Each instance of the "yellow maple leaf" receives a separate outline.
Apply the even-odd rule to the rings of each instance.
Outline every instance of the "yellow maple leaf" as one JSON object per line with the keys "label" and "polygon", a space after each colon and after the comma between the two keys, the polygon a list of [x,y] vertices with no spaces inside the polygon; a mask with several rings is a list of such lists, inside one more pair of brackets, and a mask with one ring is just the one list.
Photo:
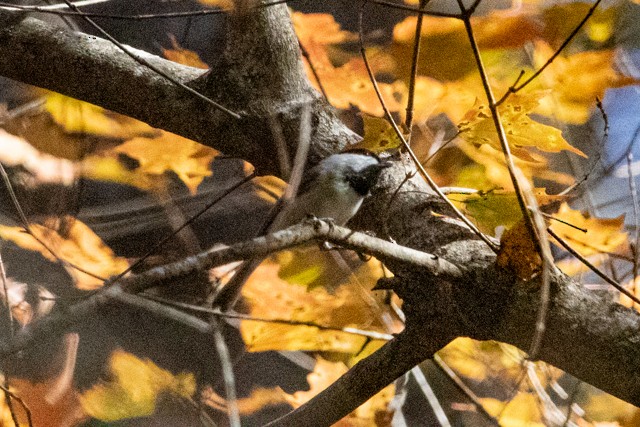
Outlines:
{"label": "yellow maple leaf", "polygon": [[[538,78],[544,86],[550,89],[547,95],[540,100],[540,105],[534,110],[541,114],[553,116],[562,121],[574,124],[581,124],[587,121],[596,105],[596,98],[602,99],[607,88],[619,87],[637,83],[636,79],[619,74],[613,66],[615,55],[613,50],[579,52],[568,56],[558,56]],[[533,57],[536,67],[540,67],[553,55],[554,51],[548,44],[538,40],[535,44]]]}
{"label": "yellow maple leaf", "polygon": [[196,142],[168,132],[162,132],[160,136],[155,138],[146,138],[140,137],[131,139],[113,149],[114,153],[124,154],[137,160],[140,164],[138,172],[158,177],[168,171],[174,172],[182,180],[192,193],[196,192],[198,186],[204,178],[211,175],[209,167],[210,162],[219,152]]}
{"label": "yellow maple leaf", "polygon": [[[569,144],[562,136],[562,132],[558,129],[532,120],[529,116],[537,106],[544,93],[538,92],[524,95],[513,95],[504,103],[498,109],[509,146],[515,156],[528,160],[532,159],[531,154],[523,148],[533,147],[546,152],[558,152],[564,150],[586,157],[583,152]],[[478,103],[469,111],[458,125],[461,138],[469,142],[479,146],[487,144],[497,149],[502,149],[490,110],[487,105]]]}
{"label": "yellow maple leaf", "polygon": [[627,233],[623,231],[624,227],[624,215],[614,218],[592,218],[587,214],[583,214],[579,211],[571,209],[567,203],[563,203],[554,217],[570,224],[587,230],[586,233],[580,230],[557,221],[551,221],[551,228],[557,235],[568,243],[571,247],[582,255],[587,256],[602,253],[608,253],[628,250],[628,237]]}
{"label": "yellow maple leaf", "polygon": [[185,373],[175,375],[159,367],[148,359],[142,359],[118,349],[111,355],[110,362],[111,381],[96,385],[81,394],[80,401],[87,414],[103,421],[115,421],[128,418],[148,416],[154,413],[157,401],[160,396],[167,393],[185,399],[191,398],[197,389],[193,374]]}
{"label": "yellow maple leaf", "polygon": [[[124,271],[128,266],[128,262],[123,258],[115,256],[112,250],[88,227],[79,220],[71,218],[67,222],[72,224],[63,237],[57,231],[37,224],[32,224],[30,228],[35,235],[42,241],[62,260],[73,264],[101,277],[108,277]],[[23,248],[41,253],[45,257],[53,262],[57,262],[58,258],[53,255],[21,227],[0,226],[0,237],[13,242]],[[78,288],[88,290],[102,286],[102,281],[77,270],[70,266],[65,266],[66,270],[72,277]]]}
{"label": "yellow maple leaf", "polygon": [[88,133],[110,138],[125,139],[140,136],[153,136],[159,132],[147,124],[135,119],[106,110],[101,107],[53,92],[49,92],[45,97],[45,109],[50,113],[54,120],[68,132],[73,133]]}
{"label": "yellow maple leaf", "polygon": [[[358,107],[361,111],[377,116],[382,116],[384,112],[380,104],[361,57],[340,61],[342,65],[335,67],[330,59],[327,45],[340,43],[354,39],[354,35],[342,30],[331,15],[323,14],[305,14],[294,12],[292,16],[294,27],[301,43],[307,51],[330,102],[335,108],[346,109],[353,105]],[[398,101],[403,95],[406,89],[402,82],[390,83],[379,83],[379,89],[390,111],[397,112],[403,107]],[[391,66],[389,56],[379,51],[374,53],[369,52],[368,59],[374,72],[380,72]],[[305,61],[305,68],[309,79],[316,88],[320,89],[309,65]]]}
{"label": "yellow maple leaf", "polygon": [[395,149],[401,146],[402,142],[389,122],[384,118],[375,117],[364,113],[362,116],[364,127],[364,139],[353,147],[366,149],[375,153],[380,153],[386,151]]}
{"label": "yellow maple leaf", "polygon": [[[341,286],[331,293],[319,286],[309,289],[291,281],[291,276],[284,280],[279,276],[279,266],[268,259],[256,271],[247,282],[242,293],[249,307],[251,315],[258,318],[308,322],[339,328],[348,327],[365,327],[370,330],[383,331],[382,326],[370,307],[358,294],[359,286]],[[357,353],[368,340],[364,337],[336,330],[325,330],[312,326],[289,324],[280,324],[243,320],[239,328],[248,351],[286,350],[331,351],[345,353]],[[356,271],[357,279],[363,283],[375,283],[374,276],[379,278],[379,269],[371,262]],[[327,270],[336,270],[335,266]],[[333,277],[340,284],[340,279]]]}
{"label": "yellow maple leaf", "polygon": [[[457,147],[478,164],[465,167],[457,177],[456,185],[464,187],[480,189],[487,191],[497,188],[508,190],[513,190],[513,185],[501,149],[497,149],[488,144],[484,144],[478,147],[463,140],[458,142]],[[568,186],[574,183],[575,179],[570,175],[548,169],[548,160],[534,152],[530,152],[527,160],[514,156],[513,159],[515,164],[522,172],[525,177],[529,179],[536,177]]]}
{"label": "yellow maple leaf", "polygon": [[479,398],[480,401],[489,414],[499,419],[500,426],[507,427],[545,427],[543,416],[537,397],[530,393],[520,392],[513,398],[507,402],[503,402],[497,399],[491,398]]}

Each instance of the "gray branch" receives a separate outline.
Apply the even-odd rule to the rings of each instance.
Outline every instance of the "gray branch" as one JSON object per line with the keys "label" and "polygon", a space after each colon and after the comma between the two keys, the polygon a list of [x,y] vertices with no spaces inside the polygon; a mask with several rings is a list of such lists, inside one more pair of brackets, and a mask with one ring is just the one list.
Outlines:
{"label": "gray branch", "polygon": [[[245,158],[265,173],[279,173],[267,120],[274,115],[281,121],[287,142],[295,149],[299,108],[310,103],[313,109],[312,162],[357,140],[306,82],[297,53],[297,47],[284,6],[262,9],[249,16],[232,18],[228,46],[222,58],[208,74],[145,54],[148,61],[242,115],[242,119],[234,122],[138,64],[109,43],[87,35],[70,32],[12,12],[0,12],[0,74],[80,98],[218,148],[227,154]],[[378,236],[393,238],[398,244],[435,255],[440,262],[435,270],[393,257],[385,259],[396,276],[389,284],[403,299],[407,320],[406,330],[377,353],[359,363],[328,390],[280,421],[279,425],[331,424],[369,398],[372,394],[457,336],[501,340],[527,349],[533,334],[539,299],[539,280],[521,282],[512,273],[496,268],[494,254],[457,221],[447,207],[414,178],[399,188],[404,178],[404,167],[387,171],[377,189],[350,225],[357,229],[374,231]],[[554,276],[547,327],[538,357],[632,404],[640,405],[640,313],[622,307],[610,299],[597,296],[561,274]],[[4,354],[53,333],[93,312],[94,307],[79,304],[77,311],[61,315],[38,329],[28,329],[0,348]],[[462,277],[451,274],[433,274],[444,265],[446,271],[462,273]],[[98,302],[108,297],[108,290],[93,297]]]}

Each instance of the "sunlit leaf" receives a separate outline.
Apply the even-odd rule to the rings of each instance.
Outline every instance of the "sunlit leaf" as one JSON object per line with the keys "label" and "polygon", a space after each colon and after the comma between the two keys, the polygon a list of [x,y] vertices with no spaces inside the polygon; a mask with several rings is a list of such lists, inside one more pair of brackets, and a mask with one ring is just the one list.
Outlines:
{"label": "sunlit leaf", "polygon": [[[538,105],[540,98],[545,94],[539,93],[524,95],[513,95],[503,104],[498,109],[508,143],[514,155],[530,161],[532,156],[523,148],[533,147],[546,152],[558,152],[564,150],[586,157],[580,150],[570,145],[562,136],[562,132],[558,129],[532,120],[529,116]],[[497,149],[501,148],[497,131],[489,107],[484,104],[478,104],[469,111],[458,125],[461,137],[467,141],[479,146],[484,144],[488,144]]]}
{"label": "sunlit leaf", "polygon": [[[253,274],[243,289],[243,295],[249,307],[251,316],[262,318],[306,322],[338,328],[351,327],[359,327],[382,332],[381,327],[370,307],[359,295],[357,285],[339,286],[335,292],[331,293],[321,287],[310,289],[284,280],[280,277],[277,265],[267,261]],[[320,329],[312,326],[251,321],[241,321],[240,331],[249,351],[284,350],[317,350],[347,353],[355,353],[361,350],[367,338],[340,331]],[[355,273],[360,281],[372,285],[376,282],[372,277],[380,273],[366,265]]]}
{"label": "sunlit leaf", "polygon": [[354,40],[358,37],[354,34],[341,29],[339,24],[332,15],[323,13],[311,13],[307,14],[293,11],[291,14],[291,18],[294,28],[299,39],[304,47],[311,42],[322,45],[331,44],[338,44]]}
{"label": "sunlit leaf", "polygon": [[[347,371],[347,367],[341,362],[333,363],[318,357],[313,372],[306,377],[310,387],[308,391],[299,391],[287,396],[287,400],[295,409],[318,394],[334,382]],[[360,423],[355,425],[375,425],[374,421],[389,414],[388,406],[394,394],[395,386],[391,384],[380,391],[374,396],[358,408],[344,420],[350,426],[349,421]]]}
{"label": "sunlit leaf", "polygon": [[367,114],[363,114],[362,117],[364,125],[364,139],[358,143],[356,147],[366,149],[375,153],[380,153],[386,151],[395,149],[401,146],[402,142],[389,122],[384,118],[373,117]]}
{"label": "sunlit leaf", "polygon": [[[503,226],[509,228],[522,218],[522,213],[514,191],[497,190],[486,193],[479,193],[468,195],[461,195],[453,194],[448,197],[453,201],[459,203],[479,227],[484,231],[488,233],[493,233],[498,226]],[[538,188],[534,190],[534,194],[540,207],[565,199],[565,197],[559,196],[548,195],[545,188]]]}
{"label": "sunlit leaf", "polygon": [[192,193],[196,192],[198,186],[204,178],[211,175],[210,164],[213,158],[219,153],[215,150],[202,145],[196,142],[168,132],[163,132],[158,138],[135,138],[127,141],[115,148],[113,152],[123,154],[137,160],[140,165],[137,171],[152,176],[159,176],[169,171],[174,172],[182,180]]}
{"label": "sunlit leaf", "polygon": [[146,124],[132,118],[111,112],[100,107],[53,92],[49,92],[45,97],[45,107],[57,123],[61,125],[67,132],[93,134],[105,137],[123,139],[131,138],[139,136],[153,136],[159,132]]}
{"label": "sunlit leaf", "polygon": [[586,233],[580,230],[557,221],[551,221],[551,227],[556,234],[565,241],[574,249],[582,255],[586,256],[598,253],[609,253],[619,251],[625,251],[628,246],[628,234],[624,231],[624,215],[614,218],[592,218],[589,214],[584,214],[579,211],[571,209],[566,203],[563,203],[557,213],[552,216],[570,224],[587,230]]}
{"label": "sunlit leaf", "polygon": [[493,416],[498,418],[502,427],[545,427],[545,425],[539,401],[533,394],[521,392],[507,402],[503,402],[497,399],[491,398],[479,398],[487,412]]}
{"label": "sunlit leaf", "polygon": [[[540,105],[534,110],[541,114],[550,115],[562,121],[577,124],[581,124],[587,121],[595,107],[597,98],[602,99],[606,89],[637,83],[636,79],[620,74],[613,66],[615,55],[613,50],[579,52],[568,56],[558,56],[539,77],[541,83],[551,90],[545,97],[540,100]],[[539,67],[543,64],[553,55],[554,51],[551,47],[543,42],[535,42],[534,59],[535,66]]]}
{"label": "sunlit leaf", "polygon": [[[61,259],[78,266],[89,272],[104,278],[120,273],[128,267],[128,262],[123,258],[115,256],[112,250],[88,227],[76,218],[68,221],[72,224],[64,236],[52,229],[36,224],[31,225],[32,232],[51,249]],[[51,261],[56,262],[56,258],[31,236],[20,227],[0,226],[0,237],[13,242],[22,248],[38,252]],[[102,286],[102,281],[77,270],[70,266],[64,266],[72,277],[77,287],[81,289],[93,289]]]}
{"label": "sunlit leaf", "polygon": [[[456,185],[469,188],[473,188],[488,191],[495,189],[514,190],[511,178],[505,163],[503,152],[487,144],[483,144],[479,147],[465,141],[459,141],[457,147],[478,164],[465,167],[457,178]],[[570,175],[549,169],[547,160],[543,157],[534,152],[530,152],[529,160],[513,156],[514,163],[528,179],[535,177],[569,186],[575,182],[574,178]]]}
{"label": "sunlit leaf", "polygon": [[185,399],[191,398],[197,389],[194,376],[188,372],[175,375],[159,367],[148,359],[142,359],[118,349],[112,355],[110,361],[110,370],[112,377],[111,381],[96,385],[81,394],[80,400],[83,407],[90,416],[105,421],[115,421],[130,418],[148,416],[154,413],[158,399],[162,394],[168,394]]}
{"label": "sunlit leaf", "polygon": [[151,175],[132,170],[127,167],[118,159],[114,157],[105,156],[89,156],[81,161],[82,169],[82,173],[84,178],[102,181],[108,181],[131,186],[144,190],[163,190],[169,182],[163,176]]}

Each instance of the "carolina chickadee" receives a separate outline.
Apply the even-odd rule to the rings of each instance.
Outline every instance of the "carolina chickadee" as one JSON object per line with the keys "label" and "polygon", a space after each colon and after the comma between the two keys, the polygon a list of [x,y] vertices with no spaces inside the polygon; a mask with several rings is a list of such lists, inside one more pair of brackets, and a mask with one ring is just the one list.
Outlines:
{"label": "carolina chickadee", "polygon": [[[307,172],[302,180],[297,197],[282,210],[268,229],[271,233],[298,223],[310,215],[320,218],[331,218],[336,225],[343,225],[356,214],[364,199],[369,193],[371,188],[376,184],[382,170],[390,166],[390,162],[382,161],[372,153],[356,151],[330,155]],[[214,304],[223,309],[228,309],[232,307],[239,295],[242,285],[263,259],[254,259],[247,261],[220,292],[216,297]]]}

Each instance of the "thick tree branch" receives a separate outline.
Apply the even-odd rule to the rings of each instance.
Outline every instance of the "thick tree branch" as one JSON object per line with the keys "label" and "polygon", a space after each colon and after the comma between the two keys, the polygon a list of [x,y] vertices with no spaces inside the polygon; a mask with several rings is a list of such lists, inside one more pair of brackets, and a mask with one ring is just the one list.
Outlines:
{"label": "thick tree branch", "polygon": [[[315,159],[340,149],[357,139],[309,87],[301,70],[285,8],[277,6],[231,23],[231,35],[239,40],[236,48],[231,39],[223,57],[204,78],[199,71],[155,58],[146,58],[186,82],[190,82],[220,103],[244,113],[244,119],[232,122],[138,65],[113,46],[90,36],[68,32],[16,14],[0,13],[0,74],[26,82],[56,90],[147,121],[151,124],[200,141],[250,161],[263,172],[278,172],[267,119],[275,115],[282,121],[286,140],[297,141],[298,111],[306,102],[313,105],[312,153]],[[294,413],[318,415],[313,424],[333,422],[365,400],[382,386],[434,352],[455,336],[469,336],[479,339],[497,339],[527,349],[533,333],[539,298],[539,281],[521,282],[508,272],[495,268],[495,255],[452,216],[450,210],[415,178],[402,185],[406,172],[400,167],[388,171],[351,225],[393,238],[401,245],[429,252],[465,274],[438,277],[426,266],[419,267],[389,256],[386,261],[396,276],[391,285],[403,299],[408,328],[382,352],[369,357],[327,391]],[[640,405],[640,314],[594,294],[559,274],[553,278],[547,326],[539,357],[596,386],[636,405]],[[95,307],[78,304],[78,310],[36,331],[28,329],[16,337],[17,341],[0,349],[4,355],[91,314]],[[93,297],[98,303],[108,296],[108,290]],[[279,421],[284,425],[299,415]]]}
{"label": "thick tree branch", "polygon": [[231,18],[227,48],[218,63],[208,72],[174,63],[132,48],[133,52],[179,81],[192,87],[224,106],[241,113],[241,120],[231,119],[203,101],[136,62],[111,43],[97,37],[70,31],[26,16],[20,12],[0,10],[0,75],[65,94],[144,121],[153,126],[174,132],[213,147],[227,154],[249,160],[261,174],[279,174],[272,134],[269,130],[269,119],[274,117],[279,120],[287,141],[297,141],[299,112],[303,105],[311,104],[314,127],[311,146],[311,164],[355,142],[360,138],[338,121],[333,111],[306,80],[298,54],[297,41],[292,31],[286,4],[255,9],[253,14]]}

